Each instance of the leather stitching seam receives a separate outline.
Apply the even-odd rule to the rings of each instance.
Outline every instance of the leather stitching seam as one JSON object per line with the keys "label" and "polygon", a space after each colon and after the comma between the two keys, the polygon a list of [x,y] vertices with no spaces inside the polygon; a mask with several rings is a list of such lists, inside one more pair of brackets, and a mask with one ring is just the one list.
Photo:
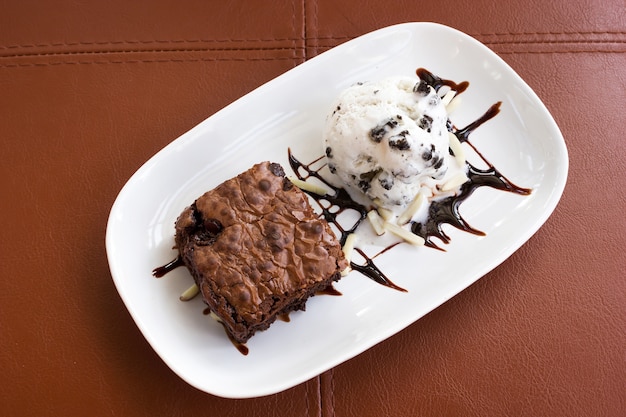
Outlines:
{"label": "leather stitching seam", "polygon": [[185,39],[163,40],[130,40],[108,41],[87,41],[65,42],[40,43],[34,44],[24,44],[0,45],[0,50],[5,49],[15,49],[22,48],[26,49],[33,48],[61,47],[90,46],[130,45],[174,44],[191,43],[205,43],[209,44],[216,43],[250,43],[289,42],[296,42],[305,40],[298,38],[270,38],[264,39],[261,38],[257,39]]}
{"label": "leather stitching seam", "polygon": [[119,64],[133,64],[144,63],[148,64],[155,63],[182,63],[205,62],[224,62],[229,61],[234,62],[238,61],[242,62],[251,61],[295,61],[303,58],[298,57],[264,57],[260,58],[194,58],[176,59],[172,58],[166,59],[156,59],[112,60],[86,61],[68,61],[50,62],[28,63],[14,63],[0,64],[0,68],[31,67],[60,66],[58,65],[96,65]]}
{"label": "leather stitching seam", "polygon": [[622,40],[549,40],[535,41],[531,40],[517,41],[487,41],[483,43],[493,45],[541,45],[564,44],[575,44],[579,45],[592,44],[626,44],[626,39]]}
{"label": "leather stitching seam", "polygon": [[204,48],[200,49],[189,48],[177,49],[161,49],[139,50],[118,50],[96,51],[76,51],[54,52],[29,53],[6,55],[0,55],[0,59],[13,58],[38,57],[71,56],[84,55],[84,56],[91,55],[126,54],[168,53],[183,53],[206,52],[225,52],[276,51],[303,51],[305,47],[296,47],[292,48],[288,47],[282,47],[278,48],[214,48],[208,49]]}
{"label": "leather stitching seam", "polygon": [[[319,36],[312,38],[287,37],[283,38],[262,38],[240,39],[233,38],[213,39],[183,39],[161,40],[157,39],[151,40],[130,40],[108,41],[86,41],[27,44],[0,45],[0,49],[37,48],[73,46],[95,46],[118,45],[139,45],[162,44],[201,43],[244,43],[249,42],[254,43],[281,42],[285,41],[290,42],[295,42],[309,40],[345,40],[354,38],[354,36]],[[583,36],[596,35],[626,35],[626,31],[589,31],[567,32],[544,32],[538,31],[536,32],[498,32],[471,34],[469,36],[478,37],[501,36],[534,36],[541,35],[564,36],[579,35]]]}
{"label": "leather stitching seam", "polygon": [[604,54],[608,53],[615,54],[622,53],[626,53],[626,51],[620,50],[606,50],[588,49],[583,50],[564,50],[542,51],[501,51],[499,50],[495,52],[499,55],[510,54],[520,54],[518,55],[527,54],[539,55],[560,54],[567,54],[590,53],[600,53]]}

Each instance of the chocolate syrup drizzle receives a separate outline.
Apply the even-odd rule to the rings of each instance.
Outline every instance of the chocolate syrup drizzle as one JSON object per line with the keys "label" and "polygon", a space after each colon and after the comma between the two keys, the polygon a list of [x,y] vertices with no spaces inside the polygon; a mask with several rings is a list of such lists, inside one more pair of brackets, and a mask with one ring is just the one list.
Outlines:
{"label": "chocolate syrup drizzle", "polygon": [[434,236],[446,244],[451,241],[442,228],[443,224],[449,224],[461,230],[477,235],[485,235],[485,233],[470,226],[462,217],[459,212],[460,205],[473,194],[475,190],[483,186],[487,186],[496,189],[522,195],[529,195],[532,190],[527,188],[523,188],[516,185],[509,180],[474,147],[469,140],[470,134],[480,126],[496,116],[500,112],[501,102],[496,102],[482,116],[462,129],[458,129],[452,125],[450,130],[458,139],[462,143],[467,143],[486,164],[489,169],[480,169],[466,161],[467,173],[469,180],[461,186],[460,191],[457,195],[430,203],[428,219],[425,223],[412,222],[411,231],[425,239],[426,245],[433,248],[440,249],[433,241]]}
{"label": "chocolate syrup drizzle", "polygon": [[[509,180],[474,147],[469,139],[471,133],[488,121],[498,115],[502,102],[496,102],[481,117],[463,128],[458,129],[449,121],[449,129],[458,139],[462,143],[468,144],[489,168],[481,169],[466,161],[469,180],[461,186],[460,191],[457,195],[430,203],[428,217],[425,223],[411,222],[410,227],[411,231],[425,239],[425,245],[443,251],[432,239],[436,238],[447,245],[451,238],[443,231],[443,225],[448,224],[463,231],[477,235],[485,235],[482,231],[475,229],[464,220],[459,211],[461,204],[472,195],[475,190],[483,186],[527,196],[531,193],[530,189],[517,186]],[[374,206],[367,207],[355,201],[344,188],[334,186],[321,175],[320,171],[326,164],[324,163],[316,169],[311,168],[322,161],[322,156],[307,164],[300,162],[288,148],[289,163],[293,171],[299,179],[305,181],[310,178],[316,178],[333,191],[323,196],[303,190],[316,201],[322,211],[321,216],[340,231],[340,242],[342,246],[350,234],[354,232],[365,219],[368,211]],[[374,258],[392,247],[388,247],[371,257],[358,248],[356,250],[366,262],[359,264],[351,261],[351,267],[379,284],[402,291],[407,291],[392,282],[374,263]],[[469,82],[465,81],[459,83],[438,77],[424,68],[418,68],[416,73],[422,83],[432,87],[437,91],[444,86],[456,91],[457,95],[463,93],[469,86]],[[182,265],[182,259],[178,257],[167,264],[153,270],[153,276],[160,277]],[[358,215],[358,220],[348,227],[339,223],[337,219],[338,215],[347,210],[354,210]]]}
{"label": "chocolate syrup drizzle", "polygon": [[152,274],[155,278],[160,278],[178,267],[183,266],[184,264],[182,256],[178,255],[175,259],[171,261],[166,264],[153,269]]}
{"label": "chocolate syrup drizzle", "polygon": [[[502,102],[496,102],[482,116],[462,129],[457,128],[448,120],[449,131],[455,135],[461,143],[467,143],[486,165],[488,169],[481,169],[466,161],[469,181],[463,184],[456,195],[430,203],[428,217],[424,223],[411,222],[410,228],[413,233],[424,238],[427,247],[443,250],[433,242],[433,237],[448,245],[451,239],[442,229],[443,224],[449,224],[460,230],[477,235],[485,235],[485,233],[472,227],[464,220],[459,211],[461,204],[472,195],[475,190],[484,186],[521,195],[529,195],[532,190],[515,185],[488,161],[470,141],[469,137],[477,128],[498,115]],[[355,231],[366,218],[368,212],[373,206],[367,207],[353,200],[345,189],[334,186],[319,173],[327,164],[321,163],[324,155],[307,164],[301,162],[288,150],[289,163],[293,171],[299,179],[305,181],[310,178],[316,178],[333,191],[322,196],[303,189],[318,205],[325,220],[334,225],[340,233],[340,245],[344,245],[348,236]],[[397,242],[370,256],[358,248],[353,249],[365,260],[361,265],[351,260],[350,265],[353,270],[357,271],[381,285],[403,292],[407,291],[393,283],[375,264],[375,258],[397,245]],[[432,86],[436,91],[445,86],[455,91],[458,96],[470,86],[466,80],[460,83],[438,77],[424,68],[418,68],[416,73],[420,80],[420,85]],[[155,268],[152,272],[153,276],[159,278],[184,264],[180,255],[173,260],[162,266]],[[337,218],[345,210],[354,210],[358,215],[358,219],[350,226],[341,225]],[[229,335],[232,342],[242,354],[246,355],[249,351],[245,344],[238,343]],[[342,295],[332,285],[325,289],[317,294]],[[284,316],[282,320],[289,321],[289,316]],[[203,314],[210,314],[208,307]],[[311,168],[317,164],[318,168]]]}
{"label": "chocolate syrup drizzle", "polygon": [[[442,250],[432,239],[436,238],[447,245],[451,238],[443,231],[443,225],[448,224],[463,231],[477,235],[484,235],[485,233],[472,227],[464,220],[459,211],[461,205],[476,189],[485,186],[522,195],[531,194],[531,189],[519,187],[510,181],[485,158],[469,141],[469,136],[479,127],[496,116],[500,112],[501,102],[496,102],[482,116],[462,129],[457,128],[448,120],[449,129],[458,139],[462,143],[468,144],[489,168],[481,169],[466,161],[468,181],[462,185],[457,195],[431,202],[427,220],[423,223],[411,221],[410,228],[413,233],[424,238],[426,246]],[[323,156],[306,165],[294,157],[289,148],[289,162],[292,169],[299,179],[305,181],[312,176],[323,183],[333,191],[323,196],[306,191],[317,203],[322,210],[321,215],[329,222],[334,224],[341,233],[340,243],[344,244],[348,235],[356,230],[366,217],[368,211],[374,208],[362,205],[354,201],[345,189],[334,186],[319,174],[326,164],[323,164],[316,169],[312,169],[313,165],[319,163]],[[406,291],[391,282],[374,263],[374,258],[392,247],[387,247],[371,258],[358,248],[356,250],[365,260],[365,264],[357,264],[351,261],[352,268],[378,283],[402,291]],[[440,78],[422,67],[415,71],[420,79],[420,84],[424,83],[438,91],[445,86],[456,91],[457,96],[462,93],[469,87],[469,82],[465,81],[460,83]],[[360,218],[351,226],[346,228],[337,222],[337,215],[348,209],[356,210]],[[329,202],[330,207],[322,202]],[[336,210],[329,209],[336,205]],[[454,155],[452,149],[449,154]]]}
{"label": "chocolate syrup drizzle", "polygon": [[424,68],[419,68],[415,71],[417,75],[420,80],[428,85],[433,87],[437,92],[441,87],[446,86],[455,91],[457,95],[463,93],[469,86],[469,82],[465,81],[459,83],[453,82],[455,81],[440,78]]}
{"label": "chocolate syrup drizzle", "polygon": [[[300,180],[305,181],[310,178],[315,178],[327,186],[333,192],[320,195],[306,190],[302,190],[314,199],[321,210],[321,215],[327,222],[331,223],[337,228],[340,233],[340,243],[342,247],[345,243],[348,236],[355,231],[366,218],[368,213],[373,207],[367,207],[353,200],[347,191],[343,188],[337,187],[333,185],[318,172],[327,164],[322,164],[318,169],[311,168],[320,162],[325,156],[322,156],[308,164],[303,164],[292,154],[291,149],[288,149],[288,155],[289,163],[293,171]],[[361,250],[357,248],[354,249],[365,259],[365,264],[358,264],[350,260],[350,267],[366,276],[379,284],[401,291],[406,292],[406,290],[393,283],[376,265],[373,260],[374,257],[370,257]],[[337,217],[346,210],[353,210],[358,214],[358,218],[351,226],[347,228],[337,220]]]}

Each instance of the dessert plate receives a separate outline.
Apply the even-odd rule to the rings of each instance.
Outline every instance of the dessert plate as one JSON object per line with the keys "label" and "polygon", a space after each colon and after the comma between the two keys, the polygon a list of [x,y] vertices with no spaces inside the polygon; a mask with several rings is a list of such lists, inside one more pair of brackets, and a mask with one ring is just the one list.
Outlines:
{"label": "dessert plate", "polygon": [[[143,335],[166,364],[185,381],[203,391],[223,397],[240,398],[268,395],[295,386],[353,357],[402,330],[476,281],[511,255],[539,229],[557,205],[567,180],[568,158],[564,140],[551,115],[531,88],[498,56],[476,40],[456,30],[435,23],[407,23],[380,29],[345,43],[302,64],[230,104],[169,144],[143,165],[124,186],[111,209],[106,236],[106,247],[112,276],[121,297]],[[399,244],[376,259],[377,265],[396,284],[408,291],[404,293],[378,284],[354,271],[335,285],[341,296],[318,295],[308,301],[306,312],[291,313],[289,322],[276,322],[269,330],[257,334],[248,342],[249,354],[245,357],[231,344],[220,324],[203,314],[204,306],[199,297],[185,303],[177,297],[193,283],[186,268],[178,268],[158,280],[150,272],[176,257],[173,247],[174,222],[181,211],[204,192],[264,159],[281,163],[289,173],[288,148],[304,163],[322,155],[321,130],[331,102],[340,90],[356,82],[394,75],[413,75],[420,66],[443,78],[470,83],[451,119],[456,126],[463,127],[480,117],[494,102],[502,101],[501,113],[473,133],[470,141],[515,184],[534,189],[529,197],[481,187],[462,205],[462,214],[470,225],[487,233],[484,237],[446,228],[451,240],[445,251]]]}

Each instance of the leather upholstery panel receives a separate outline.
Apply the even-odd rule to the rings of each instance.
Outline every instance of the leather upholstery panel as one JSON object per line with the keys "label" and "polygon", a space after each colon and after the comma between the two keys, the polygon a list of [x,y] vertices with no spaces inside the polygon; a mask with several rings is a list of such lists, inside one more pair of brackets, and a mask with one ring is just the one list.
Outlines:
{"label": "leather upholstery panel", "polygon": [[[1,222],[0,303],[1,367],[0,415],[148,415],[313,416],[625,416],[626,336],[626,224],[622,215],[626,200],[626,116],[626,4],[621,0],[599,2],[518,0],[504,2],[452,0],[445,2],[229,1],[80,2],[61,0],[52,2],[10,1],[0,2],[0,146]],[[205,394],[187,385],[159,359],[137,329],[113,286],[103,244],[108,213],[121,187],[140,165],[173,139],[240,96],[327,49],[379,27],[408,21],[435,21],[460,29],[490,46],[525,79],[549,108],[562,131],[570,153],[570,174],[562,200],[544,227],[507,261],[466,290],[408,328],[357,357],[301,385],[275,395],[247,400],[228,400]]]}

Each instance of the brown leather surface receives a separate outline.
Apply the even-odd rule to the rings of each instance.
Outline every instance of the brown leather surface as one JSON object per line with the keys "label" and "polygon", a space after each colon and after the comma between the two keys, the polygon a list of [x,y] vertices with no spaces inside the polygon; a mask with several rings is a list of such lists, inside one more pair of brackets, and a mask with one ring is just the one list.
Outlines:
{"label": "brown leather surface", "polygon": [[[540,0],[415,2],[338,2],[334,0],[229,2],[185,1],[40,2],[0,1],[0,170],[2,227],[0,273],[0,415],[96,415],[368,416],[626,416],[626,223],[623,214],[626,203],[626,6],[624,1]],[[531,85],[553,114],[563,133],[570,153],[570,178],[559,206],[543,228],[507,261],[456,297],[400,333],[359,356],[303,384],[276,395],[248,400],[226,400],[198,391],[181,380],[159,359],[133,323],[111,280],[104,245],[107,216],[117,193],[132,173],[159,149],[234,99],[329,48],[374,29],[406,21],[437,21],[473,35],[498,53]]]}

